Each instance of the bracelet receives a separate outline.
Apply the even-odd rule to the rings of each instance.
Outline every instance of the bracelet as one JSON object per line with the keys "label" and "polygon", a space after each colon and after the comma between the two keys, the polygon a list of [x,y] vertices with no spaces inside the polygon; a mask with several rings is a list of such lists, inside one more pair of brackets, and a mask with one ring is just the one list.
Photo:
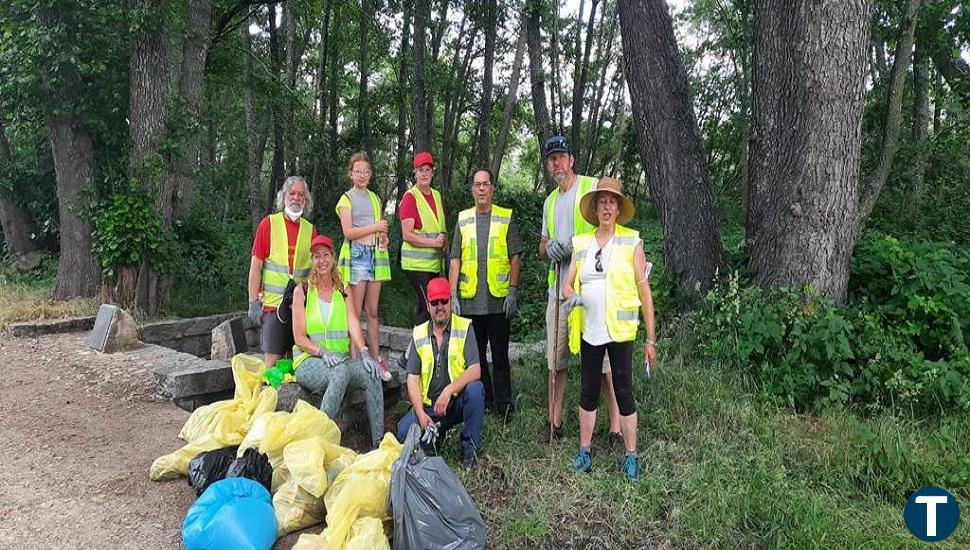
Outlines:
{"label": "bracelet", "polygon": [[650,345],[656,347],[656,341],[648,339],[644,342],[648,345]]}

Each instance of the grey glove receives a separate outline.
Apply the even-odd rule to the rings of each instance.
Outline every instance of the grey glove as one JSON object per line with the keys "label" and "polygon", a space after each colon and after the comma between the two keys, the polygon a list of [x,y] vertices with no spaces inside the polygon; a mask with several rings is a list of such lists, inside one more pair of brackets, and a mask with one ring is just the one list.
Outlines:
{"label": "grey glove", "polygon": [[378,362],[366,350],[361,352],[360,357],[361,363],[366,373],[375,379],[379,379],[381,375]]}
{"label": "grey glove", "polygon": [[571,259],[572,251],[572,244],[570,240],[566,242],[561,244],[560,246],[561,262],[567,262]]}
{"label": "grey glove", "polygon": [[461,315],[461,311],[459,299],[457,291],[453,291],[451,297],[452,313],[456,315]]}
{"label": "grey glove", "polygon": [[248,316],[252,322],[256,326],[260,326],[262,321],[262,304],[258,301],[250,301],[248,305]]}
{"label": "grey glove", "polygon": [[424,445],[434,447],[439,436],[440,422],[432,422],[424,429],[420,441]]}
{"label": "grey glove", "polygon": [[557,240],[550,240],[547,244],[546,252],[550,259],[555,262],[561,262],[561,250],[562,244]]}
{"label": "grey glove", "polygon": [[567,313],[571,312],[575,307],[579,306],[583,306],[583,301],[581,295],[575,294],[564,300],[563,305]]}
{"label": "grey glove", "polygon": [[505,298],[504,305],[504,309],[507,319],[512,319],[517,311],[517,287],[510,287],[508,296]]}
{"label": "grey glove", "polygon": [[321,348],[318,354],[318,356],[323,362],[325,366],[329,367],[333,367],[340,363],[344,360],[344,355],[327,351],[325,349]]}

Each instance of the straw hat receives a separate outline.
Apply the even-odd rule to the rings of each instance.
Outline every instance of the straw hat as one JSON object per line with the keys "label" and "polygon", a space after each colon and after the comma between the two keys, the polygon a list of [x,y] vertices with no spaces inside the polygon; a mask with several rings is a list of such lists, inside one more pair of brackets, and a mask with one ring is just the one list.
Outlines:
{"label": "straw hat", "polygon": [[596,215],[596,207],[595,198],[598,192],[602,192],[614,194],[618,198],[619,210],[616,219],[616,224],[626,224],[631,220],[635,212],[635,208],[631,200],[623,195],[622,186],[621,182],[611,177],[602,177],[598,182],[597,187],[587,192],[581,197],[580,204],[580,212],[587,222],[595,226],[599,226],[599,221]]}

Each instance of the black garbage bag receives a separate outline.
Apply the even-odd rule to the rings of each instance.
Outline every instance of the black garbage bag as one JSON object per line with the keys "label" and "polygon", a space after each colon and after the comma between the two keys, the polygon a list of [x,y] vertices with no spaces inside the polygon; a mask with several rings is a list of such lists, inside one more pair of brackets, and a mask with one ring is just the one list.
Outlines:
{"label": "black garbage bag", "polygon": [[390,497],[394,529],[393,550],[422,549],[469,550],[485,548],[487,536],[485,524],[467,491],[441,457],[426,457],[418,444],[421,431],[420,425],[416,422],[409,430],[400,458],[392,466]]}
{"label": "black garbage bag", "polygon": [[250,448],[245,451],[242,457],[236,458],[229,466],[225,474],[225,478],[240,477],[250,479],[258,482],[269,490],[271,486],[273,471],[268,459],[265,454],[260,453],[254,448]]}
{"label": "black garbage bag", "polygon": [[210,485],[226,477],[227,471],[236,457],[238,446],[231,446],[215,450],[201,453],[190,461],[188,469],[188,484],[195,489],[197,496],[201,495]]}

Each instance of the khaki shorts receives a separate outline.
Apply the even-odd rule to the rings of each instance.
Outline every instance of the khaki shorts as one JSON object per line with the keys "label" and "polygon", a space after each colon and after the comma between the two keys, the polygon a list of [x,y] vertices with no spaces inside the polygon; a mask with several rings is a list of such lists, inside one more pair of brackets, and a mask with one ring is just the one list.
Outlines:
{"label": "khaki shorts", "polygon": [[[568,315],[562,305],[562,300],[558,301],[560,308],[558,330],[554,330],[555,320],[555,300],[550,296],[547,301],[546,318],[546,357],[549,370],[565,370],[570,361],[576,362],[575,356],[569,354],[568,337]],[[610,372],[609,356],[605,354],[602,372],[606,373]],[[558,353],[558,362],[556,362],[555,353]]]}

